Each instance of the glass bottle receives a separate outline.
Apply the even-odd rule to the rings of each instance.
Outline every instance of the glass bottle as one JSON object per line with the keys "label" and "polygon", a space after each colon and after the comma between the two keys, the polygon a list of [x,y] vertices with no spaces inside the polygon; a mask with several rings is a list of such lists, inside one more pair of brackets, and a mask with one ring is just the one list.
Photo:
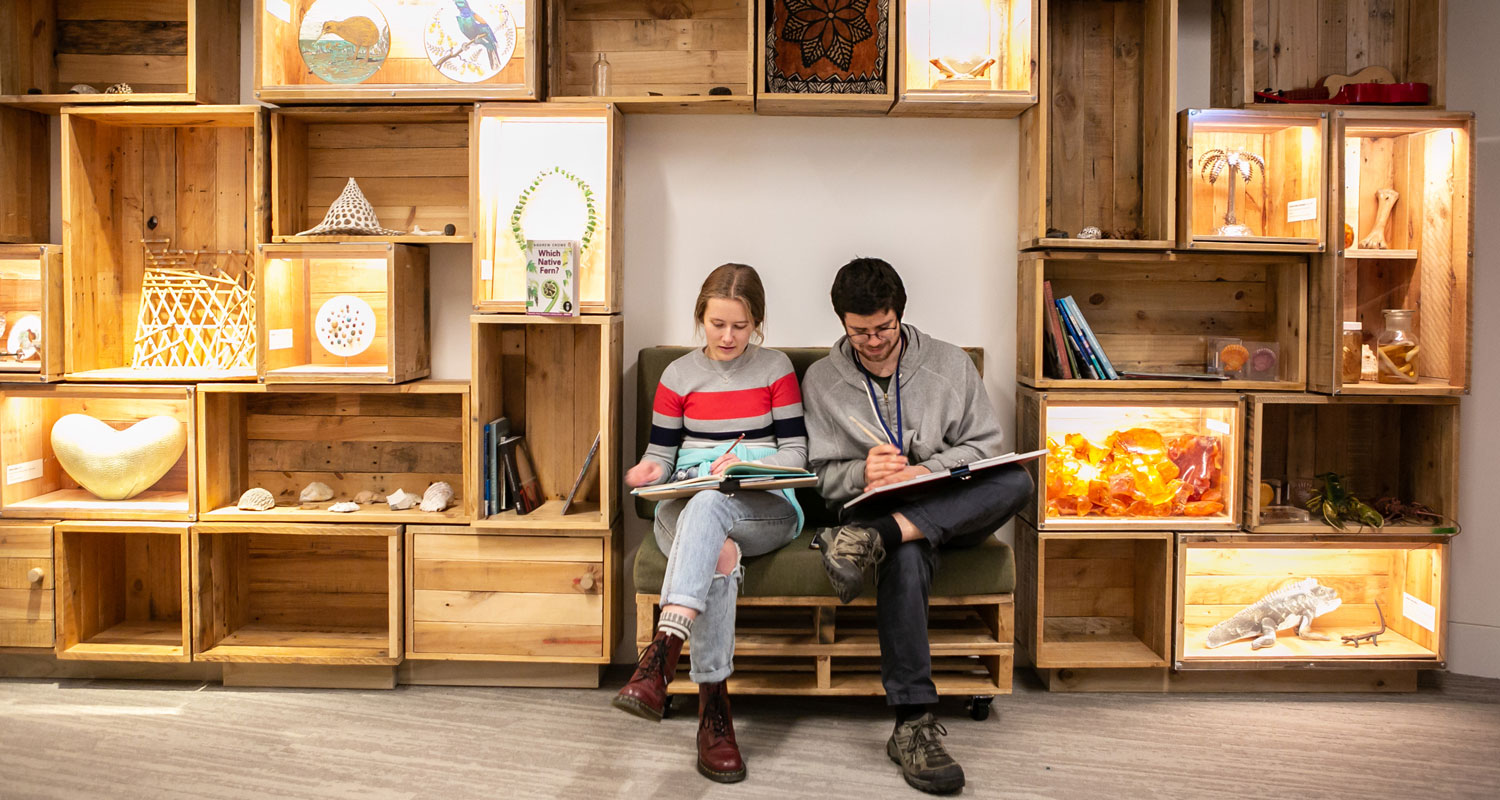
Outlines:
{"label": "glass bottle", "polygon": [[1363,339],[1362,324],[1357,321],[1344,321],[1341,348],[1341,374],[1342,382],[1346,384],[1360,383],[1362,370],[1362,353],[1361,349]]}
{"label": "glass bottle", "polygon": [[597,97],[609,96],[611,88],[611,66],[602,50],[593,66],[593,73],[592,94]]}
{"label": "glass bottle", "polygon": [[1418,382],[1416,360],[1420,345],[1411,330],[1414,311],[1409,309],[1383,309],[1385,329],[1378,337],[1376,345],[1376,354],[1378,365],[1378,382],[1390,384],[1414,384]]}

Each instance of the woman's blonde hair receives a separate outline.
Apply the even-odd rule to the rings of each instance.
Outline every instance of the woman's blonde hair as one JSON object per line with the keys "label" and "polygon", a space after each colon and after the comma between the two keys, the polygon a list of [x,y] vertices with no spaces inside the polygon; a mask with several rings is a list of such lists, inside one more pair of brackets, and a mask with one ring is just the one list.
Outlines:
{"label": "woman's blonde hair", "polygon": [[705,279],[695,304],[694,313],[695,324],[701,327],[709,299],[717,298],[741,301],[752,320],[757,337],[762,335],[760,330],[765,318],[765,295],[762,283],[755,269],[745,264],[727,263],[715,269]]}

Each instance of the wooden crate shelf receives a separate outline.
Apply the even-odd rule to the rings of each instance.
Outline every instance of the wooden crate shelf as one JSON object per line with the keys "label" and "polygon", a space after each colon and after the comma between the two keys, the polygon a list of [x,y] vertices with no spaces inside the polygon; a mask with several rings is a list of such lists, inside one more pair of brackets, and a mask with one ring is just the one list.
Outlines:
{"label": "wooden crate shelf", "polygon": [[[674,113],[753,113],[755,1],[751,0],[685,0],[673,3],[600,3],[589,0],[560,0],[549,4],[548,99],[553,102],[610,102],[625,112]],[[593,95],[594,64],[602,53],[609,65],[611,81],[608,97]],[[729,88],[730,95],[709,95],[711,88]]]}
{"label": "wooden crate shelf", "polygon": [[1213,0],[1211,30],[1211,88],[1213,107],[1286,107],[1278,104],[1257,104],[1255,92],[1268,87],[1279,90],[1310,88],[1332,75],[1353,75],[1367,66],[1389,67],[1398,82],[1424,82],[1431,85],[1431,107],[1442,108],[1445,100],[1447,0],[1424,0],[1377,5],[1365,0],[1324,0],[1314,3],[1303,0]]}
{"label": "wooden crate shelf", "polygon": [[[760,114],[795,115],[877,116],[886,114],[895,104],[899,30],[897,23],[898,0],[872,0],[867,5],[869,13],[863,22],[868,31],[855,34],[849,61],[842,65],[819,53],[819,48],[804,48],[780,37],[790,14],[785,0],[757,1],[756,46],[755,111]],[[812,54],[814,64],[806,65],[805,58]]]}
{"label": "wooden crate shelf", "polygon": [[0,520],[0,652],[7,648],[52,648],[54,644],[54,593],[53,522],[28,522]]}
{"label": "wooden crate shelf", "polygon": [[[798,597],[740,597],[735,636],[735,673],[730,679],[730,691],[739,694],[866,696],[884,694],[879,668],[880,653],[873,598],[862,598],[849,605],[840,605],[832,598]],[[1011,594],[933,597],[928,627],[934,680],[940,695],[989,695],[1010,693],[1013,658],[1014,611]],[[636,650],[643,650],[651,641],[659,614],[659,594],[636,594]],[[684,648],[678,676],[668,688],[672,694],[692,694],[698,690],[690,678],[691,641]]]}
{"label": "wooden crate shelf", "polygon": [[[7,355],[0,355],[0,380],[17,383],[52,382],[62,380],[64,371],[64,281],[62,251],[59,245],[37,244],[33,245],[0,245],[0,312],[5,322],[5,337],[0,339],[0,349]],[[38,327],[40,355],[33,359],[21,360],[18,355],[22,335],[15,332],[31,328],[33,321]],[[19,347],[13,350],[8,343],[13,334]]]}
{"label": "wooden crate shelf", "polygon": [[[982,0],[962,4],[933,0],[900,0],[899,26],[901,30],[897,98],[890,115],[1013,118],[1037,103],[1037,74],[1040,61],[1038,37],[1038,4],[1042,0]],[[977,78],[956,74],[948,77],[931,62],[944,58],[956,59],[967,66],[975,59],[993,58],[995,62]]]}
{"label": "wooden crate shelf", "polygon": [[[63,106],[180,103],[231,104],[239,101],[240,71],[240,0],[156,0],[147,3],[128,0],[94,0],[88,3],[65,0],[18,0],[0,20],[0,102],[55,113]],[[106,88],[122,82],[131,85],[131,94],[104,94]],[[68,90],[76,84],[88,84],[101,93],[72,95]]]}
{"label": "wooden crate shelf", "polygon": [[[1244,529],[1259,533],[1325,534],[1333,540],[1432,533],[1453,528],[1458,511],[1458,479],[1459,402],[1457,398],[1407,397],[1333,397],[1315,394],[1277,395],[1255,393],[1248,398]],[[1346,535],[1326,525],[1318,512],[1307,522],[1262,522],[1261,482],[1280,482],[1283,503],[1301,508],[1306,483],[1329,471],[1344,476],[1345,488],[1369,504],[1383,497],[1394,497],[1406,502],[1419,502],[1450,519],[1429,526],[1391,524],[1377,530],[1351,523]]]}
{"label": "wooden crate shelf", "polygon": [[[273,242],[394,241],[413,243],[473,243],[470,208],[470,148],[471,106],[349,106],[286,108],[270,112],[272,168],[271,230]],[[355,179],[383,227],[407,233],[377,236],[297,235],[318,225],[351,178]],[[410,234],[417,227],[439,235]],[[454,226],[454,234],[443,234],[449,224]]]}
{"label": "wooden crate shelf", "polygon": [[[1056,250],[1021,253],[1018,265],[1018,381],[1036,388],[1220,389],[1303,390],[1306,386],[1308,268],[1305,256],[1286,254],[1249,254],[1094,252]],[[1054,299],[1072,296],[1116,369],[1148,373],[1204,374],[1211,343],[1222,336],[1275,347],[1276,372],[1212,382],[1178,378],[1104,380],[1049,377],[1045,345],[1050,324],[1044,289],[1050,282]]]}
{"label": "wooden crate shelf", "polygon": [[195,568],[192,582],[194,659],[208,662],[343,665],[395,665],[402,657],[402,615],[403,528],[398,525],[305,525],[244,523],[222,524],[195,524],[191,537]]}
{"label": "wooden crate shelf", "polygon": [[[298,244],[263,245],[258,250],[259,359],[262,380],[269,384],[398,384],[427,376],[431,373],[429,259],[428,248],[387,242],[364,243]],[[317,334],[317,319],[326,305],[340,306],[349,296],[365,303],[374,313],[374,331],[367,347],[354,355],[341,355],[327,348]]]}
{"label": "wooden crate shelf", "polygon": [[[1426,537],[1349,540],[1345,542],[1308,541],[1298,537],[1269,537],[1257,534],[1213,535],[1183,535],[1177,546],[1177,615],[1175,660],[1177,669],[1254,669],[1316,666],[1347,669],[1396,668],[1441,668],[1445,663],[1449,544]],[[1282,631],[1273,646],[1254,650],[1248,637],[1213,649],[1204,645],[1208,630],[1278,588],[1311,577],[1339,594],[1340,606],[1312,621],[1312,633],[1331,637],[1326,642],[1298,638],[1293,630]],[[1364,641],[1356,648],[1339,637],[1379,631],[1383,614],[1386,628],[1375,643]]]}
{"label": "wooden crate shelf", "polygon": [[[1080,458],[1047,456],[1027,464],[1039,488],[1035,503],[1022,509],[1020,517],[1043,531],[1232,530],[1240,526],[1239,491],[1243,458],[1243,396],[1234,393],[1037,391],[1023,387],[1017,390],[1017,452],[1054,447],[1054,452],[1069,453],[1091,445],[1101,449]],[[1076,470],[1080,474],[1109,459],[1110,447],[1116,434],[1137,429],[1158,432],[1166,445],[1166,458],[1174,463],[1184,484],[1204,482],[1203,491],[1192,493],[1193,502],[1215,502],[1223,505],[1219,512],[1193,516],[1183,512],[1162,516],[1133,512],[1128,506],[1112,514],[1102,510],[1113,504],[1106,477],[1099,475],[1089,483],[1089,498],[1100,501],[1084,503],[1066,494],[1068,472]],[[1144,491],[1165,492],[1165,505],[1172,505],[1169,480],[1160,486],[1146,483]],[[1178,458],[1172,459],[1172,442],[1189,435]],[[1154,445],[1148,441],[1119,442],[1118,447],[1148,448]],[[1066,437],[1080,435],[1087,441],[1070,443]],[[1087,513],[1076,514],[1081,505]]]}
{"label": "wooden crate shelf", "polygon": [[156,381],[255,380],[255,367],[132,367],[146,263],[145,241],[168,240],[170,249],[215,253],[234,250],[253,262],[255,245],[267,239],[265,117],[259,106],[158,106],[152,107],[69,109],[62,114],[63,241],[69,335],[64,356],[68,381]]}
{"label": "wooden crate shelf", "polygon": [[[1179,113],[1180,150],[1177,233],[1180,247],[1201,250],[1318,252],[1325,250],[1327,112],[1205,109],[1188,109]],[[1215,151],[1231,154],[1242,152],[1260,157],[1265,165],[1250,163],[1251,181],[1244,181],[1231,166],[1220,166],[1218,180],[1211,184],[1204,177],[1205,160]],[[1234,186],[1236,222],[1249,228],[1249,236],[1221,235],[1220,228],[1226,224],[1230,186]]]}
{"label": "wooden crate shelf", "polygon": [[50,241],[50,179],[48,159],[50,152],[49,124],[46,116],[24,110],[0,107],[0,243],[37,243]]}
{"label": "wooden crate shelf", "polygon": [[[304,59],[300,44],[314,0],[255,0],[255,28],[254,99],[275,104],[299,103],[362,102],[402,103],[540,99],[541,23],[543,0],[516,0],[504,3],[471,0],[471,8],[493,29],[503,54],[509,38],[501,21],[509,14],[515,28],[514,47],[508,61],[490,76],[494,62],[466,64],[470,55],[459,56],[458,79],[438,70],[429,55],[426,37],[434,34],[455,43],[462,35],[453,4],[439,0],[371,0],[389,31],[384,46],[372,41],[378,61],[375,70],[366,76],[349,75],[355,82],[330,82],[312,71]],[[326,50],[351,44],[332,31],[322,39]],[[315,17],[307,33],[311,34],[320,27]]]}
{"label": "wooden crate shelf", "polygon": [[[591,240],[580,256],[576,285],[579,310],[585,314],[616,313],[622,308],[621,210],[622,206],[621,113],[615,105],[578,103],[537,106],[486,104],[478,107],[474,116],[473,196],[476,200],[473,300],[475,309],[486,312],[525,312],[527,257],[518,244],[513,220],[520,207],[519,235],[532,240],[581,240],[592,226]],[[586,190],[568,176],[583,182]]]}
{"label": "wooden crate shelf", "polygon": [[[1177,0],[1042,0],[1041,11],[1042,67],[1037,105],[1021,115],[1020,249],[1053,247],[1168,250],[1175,242],[1175,150]],[[1083,240],[1075,238],[1086,225],[1096,227],[1114,239]],[[1055,230],[1066,232],[1066,237],[1048,235]]]}
{"label": "wooden crate shelf", "polygon": [[[470,473],[476,464],[466,432],[470,411],[468,383],[454,381],[422,381],[395,386],[295,386],[226,384],[201,386],[197,411],[203,437],[199,449],[202,522],[291,522],[377,524],[459,524],[469,522],[474,512],[471,488],[477,482]],[[354,512],[331,512],[327,508],[369,489],[382,497],[399,489],[421,496],[431,482],[446,481],[455,491],[454,505],[444,511],[391,510],[386,502],[364,505]],[[241,495],[253,486],[268,489],[279,505],[268,511],[247,511],[236,508]],[[303,505],[298,502],[302,489],[315,480],[330,486],[335,496],[329,501]]]}
{"label": "wooden crate shelf", "polygon": [[62,522],[55,526],[57,617],[57,638],[55,651],[59,659],[117,661],[182,662],[191,661],[191,620],[189,523],[132,522]]}
{"label": "wooden crate shelf", "polygon": [[477,529],[411,526],[407,527],[407,659],[419,660],[609,664],[620,623],[619,598],[622,559],[620,530],[607,527],[585,533],[537,532],[533,535],[500,535]]}
{"label": "wooden crate shelf", "polygon": [[[503,416],[508,419],[512,435],[524,435],[546,504],[524,516],[512,510],[475,519],[475,527],[511,530],[594,530],[608,528],[619,515],[619,427],[623,324],[619,316],[585,316],[566,321],[520,315],[475,315],[471,317],[474,400],[470,437],[475,444],[483,442],[483,425]],[[560,511],[597,436],[601,437],[599,450],[566,518]],[[475,498],[483,498],[478,455],[471,465],[474,477],[466,491]]]}
{"label": "wooden crate shelf", "polygon": [[1125,669],[1167,666],[1171,658],[1172,564],[1175,536],[1169,532],[1042,533],[1022,521],[1016,531],[1018,590],[1017,642],[1036,669],[1081,668]]}
{"label": "wooden crate shelf", "polygon": [[[0,428],[4,438],[0,445],[0,463],[11,476],[0,494],[0,514],[8,518],[113,520],[192,521],[196,512],[196,430],[192,413],[194,388],[61,384],[13,384],[0,387]],[[103,500],[85,489],[65,472],[54,453],[50,434],[56,422],[67,414],[85,414],[121,430],[154,415],[171,416],[185,427],[187,446],[177,462],[156,484],[127,500]]]}
{"label": "wooden crate shelf", "polygon": [[[1333,116],[1330,159],[1334,165],[1330,204],[1333,208],[1330,235],[1337,240],[1314,272],[1311,295],[1310,388],[1337,394],[1422,395],[1456,395],[1468,392],[1470,381],[1474,216],[1474,119],[1471,113],[1374,111],[1337,111]],[[1383,309],[1413,309],[1418,346],[1416,384],[1343,383],[1341,372],[1341,334],[1344,321],[1362,322],[1364,343],[1372,346],[1384,326]],[[1389,188],[1399,193],[1384,232],[1388,250],[1371,250],[1362,246],[1376,225],[1378,191]],[[1344,248],[1346,225],[1352,228],[1354,248]]]}

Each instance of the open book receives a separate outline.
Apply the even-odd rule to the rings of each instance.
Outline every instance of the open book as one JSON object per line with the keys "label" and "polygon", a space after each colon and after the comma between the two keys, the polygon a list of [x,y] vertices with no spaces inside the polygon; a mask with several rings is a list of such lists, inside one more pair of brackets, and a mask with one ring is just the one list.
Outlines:
{"label": "open book", "polygon": [[953,469],[925,474],[908,480],[883,486],[867,491],[845,503],[843,507],[847,509],[871,498],[905,490],[918,486],[951,479],[962,479],[974,472],[1005,464],[1025,462],[1047,454],[1046,448],[1024,453],[1012,453],[985,459],[981,459]]}
{"label": "open book", "polygon": [[805,469],[767,464],[754,461],[742,461],[731,464],[720,475],[702,475],[660,485],[641,487],[632,490],[632,495],[656,500],[687,496],[708,489],[731,491],[740,489],[767,490],[817,486],[817,476]]}

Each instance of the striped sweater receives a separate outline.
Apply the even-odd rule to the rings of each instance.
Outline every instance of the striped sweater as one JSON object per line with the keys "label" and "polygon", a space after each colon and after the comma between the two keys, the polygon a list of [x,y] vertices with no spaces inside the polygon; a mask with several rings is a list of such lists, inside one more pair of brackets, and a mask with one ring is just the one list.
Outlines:
{"label": "striped sweater", "polygon": [[665,370],[655,393],[650,441],[643,458],[663,466],[662,482],[668,481],[677,469],[717,459],[742,432],[746,437],[734,450],[740,459],[798,468],[807,466],[807,442],[800,389],[787,355],[750,344],[739,357],[729,362],[714,361],[697,349],[672,362]]}

